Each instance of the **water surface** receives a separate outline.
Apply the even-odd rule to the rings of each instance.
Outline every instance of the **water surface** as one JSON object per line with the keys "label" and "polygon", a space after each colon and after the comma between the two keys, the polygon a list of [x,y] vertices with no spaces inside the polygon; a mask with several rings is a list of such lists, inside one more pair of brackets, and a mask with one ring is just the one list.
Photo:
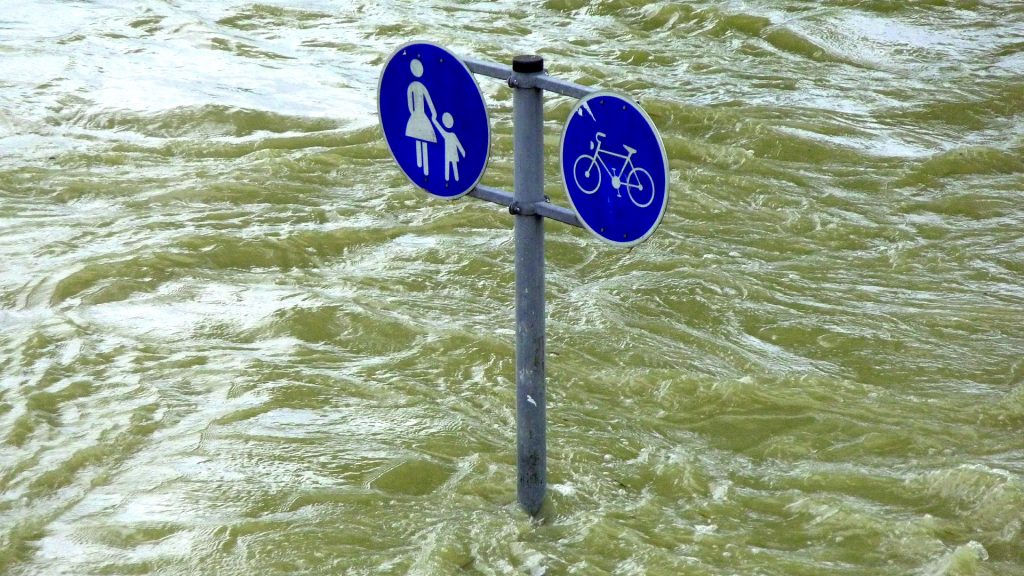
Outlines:
{"label": "water surface", "polygon": [[[556,0],[544,2],[353,2],[37,1],[6,4],[0,22],[0,572],[12,574],[373,574],[1024,575],[1024,7],[1013,1],[668,2]],[[670,160],[672,200],[659,232],[632,251],[614,250],[576,229],[548,224],[548,386],[550,503],[541,523],[518,511],[515,500],[511,220],[501,208],[469,199],[452,203],[427,198],[399,173],[380,135],[374,102],[379,69],[394,48],[413,38],[432,40],[469,57],[506,62],[519,53],[541,53],[553,75],[634,95],[660,128]],[[512,188],[511,91],[497,81],[480,78],[495,132],[485,185]],[[567,206],[555,157],[570,100],[552,95],[546,100],[547,194]]]}

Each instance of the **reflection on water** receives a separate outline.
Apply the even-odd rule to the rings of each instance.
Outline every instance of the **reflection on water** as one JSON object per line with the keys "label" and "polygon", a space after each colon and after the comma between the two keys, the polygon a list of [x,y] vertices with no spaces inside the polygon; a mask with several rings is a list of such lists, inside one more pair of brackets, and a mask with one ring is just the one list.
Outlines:
{"label": "reflection on water", "polygon": [[[439,574],[1024,574],[1024,393],[1023,258],[1024,11],[1012,3],[948,2],[701,3],[553,0],[526,9],[519,3],[299,2],[15,3],[0,14],[0,466],[0,572],[15,574],[250,573]],[[673,201],[657,234],[631,251],[612,250],[581,231],[551,223],[547,239],[550,506],[543,523],[533,524],[515,507],[511,221],[505,211],[476,201],[438,202],[411,188],[393,163],[378,129],[375,99],[380,67],[395,46],[415,38],[431,39],[459,53],[507,63],[516,53],[540,53],[559,77],[634,94],[660,128],[669,155]],[[493,121],[492,159],[483,183],[511,188],[511,91],[499,82],[480,79]],[[565,206],[555,152],[571,100],[552,95],[546,99],[547,194]]]}

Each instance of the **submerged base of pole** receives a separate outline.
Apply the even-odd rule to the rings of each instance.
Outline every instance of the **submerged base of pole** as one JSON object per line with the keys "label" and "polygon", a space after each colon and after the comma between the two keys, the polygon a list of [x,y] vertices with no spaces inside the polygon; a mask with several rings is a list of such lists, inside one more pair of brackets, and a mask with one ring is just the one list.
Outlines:
{"label": "submerged base of pole", "polygon": [[[518,502],[531,515],[536,517],[543,505],[546,492],[545,310],[544,287],[544,219],[540,215],[520,213],[515,218],[516,371]],[[543,73],[543,59],[538,56],[516,56],[513,61],[513,74],[509,84],[514,87],[513,102],[514,126],[514,200],[523,206],[544,201],[543,160],[543,99],[541,90],[533,87],[521,88],[533,84],[519,79]]]}

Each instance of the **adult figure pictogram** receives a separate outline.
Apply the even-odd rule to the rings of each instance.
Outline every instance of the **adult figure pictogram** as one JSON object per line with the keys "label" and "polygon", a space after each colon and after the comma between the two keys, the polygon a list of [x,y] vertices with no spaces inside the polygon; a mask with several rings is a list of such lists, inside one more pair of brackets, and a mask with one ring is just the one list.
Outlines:
{"label": "adult figure pictogram", "polygon": [[[437,140],[433,125],[437,118],[437,113],[427,88],[418,80],[414,80],[409,85],[407,91],[407,100],[410,116],[406,125],[405,136],[415,139],[417,166],[421,167],[425,176],[429,175],[428,144],[436,144]],[[414,78],[423,78],[424,70],[422,62],[418,59],[413,59],[409,65]],[[427,106],[431,112],[429,120],[426,111]]]}

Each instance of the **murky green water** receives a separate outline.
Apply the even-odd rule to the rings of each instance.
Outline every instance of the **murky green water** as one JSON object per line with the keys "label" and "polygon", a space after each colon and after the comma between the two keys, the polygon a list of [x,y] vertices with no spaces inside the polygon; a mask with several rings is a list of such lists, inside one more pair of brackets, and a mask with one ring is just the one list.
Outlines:
{"label": "murky green water", "polygon": [[[351,2],[44,1],[4,3],[0,21],[0,574],[284,574],[1021,575],[1024,566],[1024,4],[1006,1],[646,2],[631,0],[519,2]],[[660,127],[670,157],[673,200],[657,235],[632,251],[614,250],[575,228],[548,225],[550,507],[537,525],[515,507],[511,220],[501,208],[474,200],[438,202],[407,185],[380,138],[374,98],[380,67],[397,44],[427,38],[468,56],[507,62],[517,53],[540,52],[554,75],[635,95]],[[511,92],[499,82],[481,78],[495,134],[486,184],[511,188]],[[547,98],[548,194],[565,205],[554,154],[570,100]]]}

